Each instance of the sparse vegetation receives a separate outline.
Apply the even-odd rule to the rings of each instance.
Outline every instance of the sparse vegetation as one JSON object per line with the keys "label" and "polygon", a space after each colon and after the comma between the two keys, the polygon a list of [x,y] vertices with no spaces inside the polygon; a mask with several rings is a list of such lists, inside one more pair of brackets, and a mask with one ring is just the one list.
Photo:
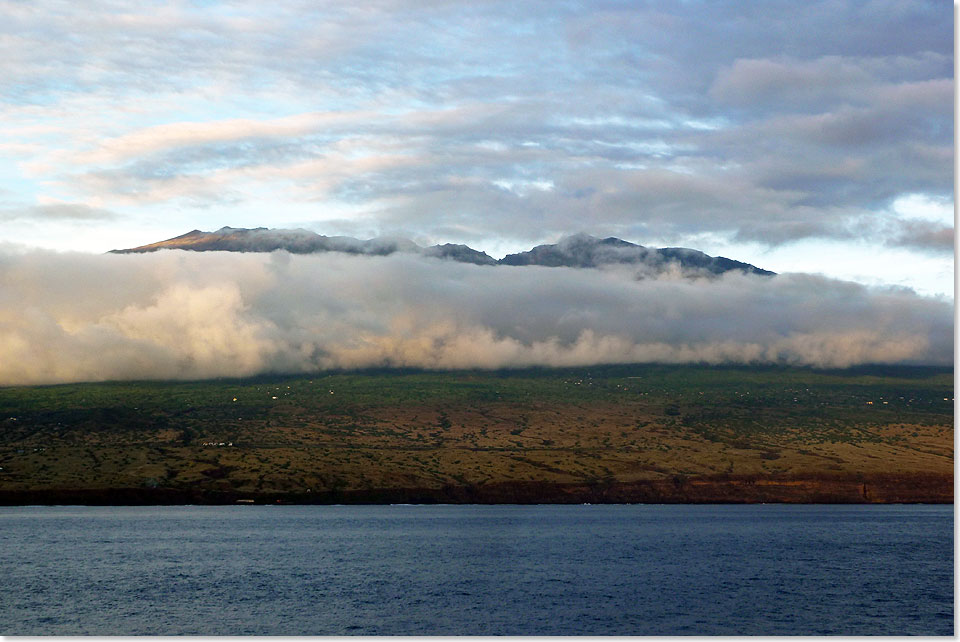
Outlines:
{"label": "sparse vegetation", "polygon": [[698,474],[953,473],[953,380],[951,371],[927,368],[863,368],[845,371],[819,371],[797,368],[634,365],[555,370],[433,372],[381,371],[215,381],[106,383],[0,389],[0,491],[51,488],[212,488],[254,493],[343,491],[360,488],[433,488],[505,482],[584,483],[682,479],[684,488]]}

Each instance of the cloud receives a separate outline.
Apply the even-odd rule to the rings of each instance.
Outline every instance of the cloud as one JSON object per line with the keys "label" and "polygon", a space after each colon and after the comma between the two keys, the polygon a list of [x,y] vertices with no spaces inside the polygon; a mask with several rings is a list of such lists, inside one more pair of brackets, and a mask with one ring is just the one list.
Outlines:
{"label": "cloud", "polygon": [[297,138],[322,131],[326,132],[345,123],[353,124],[376,117],[375,112],[361,113],[307,113],[282,118],[262,120],[246,119],[234,119],[215,122],[184,122],[150,126],[110,139],[99,141],[93,150],[72,155],[69,160],[76,163],[114,163],[130,158],[137,158],[173,149],[192,149],[208,145],[240,144],[256,140]]}
{"label": "cloud", "polygon": [[[921,51],[912,56],[852,57],[829,55],[810,60],[783,57],[771,58],[739,59],[719,70],[709,91],[711,97],[755,112],[775,108],[793,111],[818,111],[826,104],[846,103],[862,104],[881,99],[890,100],[893,96],[914,93],[916,89],[927,87],[936,90],[942,84],[949,84],[949,74],[953,61],[951,56],[930,51]],[[925,80],[932,77],[943,79],[935,81]]]}
{"label": "cloud", "polygon": [[228,377],[270,372],[298,373],[333,368],[410,366],[441,369],[584,365],[617,362],[784,363],[842,367],[862,363],[953,363],[953,306],[945,300],[925,298],[903,289],[877,289],[798,273],[761,278],[731,273],[714,280],[689,280],[669,276],[639,279],[628,269],[591,270],[558,268],[475,266],[401,254],[381,258],[332,254],[316,255],[162,252],[144,255],[88,255],[0,249],[0,385],[98,380]]}
{"label": "cloud", "polygon": [[89,206],[85,204],[69,203],[50,203],[46,204],[15,207],[0,208],[0,221],[10,221],[20,219],[26,219],[41,222],[45,221],[68,220],[82,221],[87,220],[112,220],[117,218],[117,214],[108,210]]}
{"label": "cloud", "polygon": [[533,4],[500,2],[462,3],[391,0],[355,5],[288,0],[270,3],[170,3],[160,7],[93,1],[80,4],[3,2],[0,113],[8,160],[0,159],[0,174],[26,192],[52,190],[61,198],[135,210],[147,220],[184,220],[212,214],[220,224],[285,227],[314,218],[361,218],[363,226],[386,234],[399,226],[429,237],[460,229],[471,238],[542,242],[585,228],[622,236],[682,239],[707,234],[777,246],[806,238],[848,239],[865,213],[882,211],[903,194],[953,195],[953,17],[939,2],[765,2],[763,12],[731,2],[690,5],[668,1],[563,3],[547,13]]}
{"label": "cloud", "polygon": [[955,237],[954,228],[934,221],[918,220],[905,220],[897,221],[890,226],[894,228],[886,242],[890,245],[914,248],[923,251],[938,253],[954,253]]}

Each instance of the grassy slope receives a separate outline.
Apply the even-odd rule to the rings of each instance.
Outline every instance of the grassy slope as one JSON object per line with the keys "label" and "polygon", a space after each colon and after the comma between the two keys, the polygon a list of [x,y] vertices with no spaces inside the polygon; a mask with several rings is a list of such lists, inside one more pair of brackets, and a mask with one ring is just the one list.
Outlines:
{"label": "grassy slope", "polygon": [[806,369],[645,365],[503,372],[369,372],[224,381],[107,383],[0,389],[0,491],[42,489],[186,488],[254,495],[388,488],[435,488],[517,482],[588,484],[732,475],[791,476],[898,473],[953,474],[953,372],[912,368],[879,368],[826,372]]}

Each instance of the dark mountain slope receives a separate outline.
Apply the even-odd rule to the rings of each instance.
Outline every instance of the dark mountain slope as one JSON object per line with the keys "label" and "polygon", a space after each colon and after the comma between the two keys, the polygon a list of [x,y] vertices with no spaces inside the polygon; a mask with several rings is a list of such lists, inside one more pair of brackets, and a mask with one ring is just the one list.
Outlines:
{"label": "dark mountain slope", "polygon": [[383,256],[398,252],[412,253],[447,260],[484,265],[490,265],[592,268],[615,264],[634,265],[653,275],[675,268],[688,275],[717,275],[733,270],[762,275],[775,274],[746,263],[722,257],[713,257],[697,250],[682,248],[649,248],[612,237],[600,239],[584,234],[569,236],[554,244],[540,245],[528,251],[509,255],[498,261],[485,253],[460,244],[437,245],[424,248],[407,239],[385,237],[363,240],[342,236],[327,237],[304,229],[289,230],[261,228],[249,229],[225,227],[215,232],[193,231],[171,239],[133,248],[112,251],[116,253],[140,253],[168,249],[199,251],[264,252],[280,250],[301,254],[332,252]]}
{"label": "dark mountain slope", "polygon": [[529,251],[505,256],[499,263],[507,265],[539,265],[553,267],[574,267],[587,268],[619,263],[624,264],[643,264],[659,271],[667,269],[670,264],[674,263],[684,270],[703,270],[713,274],[719,274],[732,270],[740,270],[752,274],[771,275],[775,273],[748,264],[723,257],[713,257],[697,250],[682,248],[648,248],[615,238],[598,239],[583,233],[562,239],[558,244],[538,246]]}

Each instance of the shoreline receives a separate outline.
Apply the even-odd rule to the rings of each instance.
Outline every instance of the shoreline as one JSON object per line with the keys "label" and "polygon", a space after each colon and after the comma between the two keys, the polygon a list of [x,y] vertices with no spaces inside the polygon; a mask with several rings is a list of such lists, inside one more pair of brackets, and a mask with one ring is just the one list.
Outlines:
{"label": "shoreline", "polygon": [[271,492],[260,493],[194,488],[140,488],[42,489],[0,490],[0,506],[57,505],[121,506],[174,505],[355,504],[637,504],[743,504],[766,503],[803,504],[954,504],[954,475],[927,473],[889,473],[883,474],[698,476],[628,482],[606,481],[584,483],[502,482],[465,486],[450,485],[437,488],[382,488],[327,490],[316,492]]}

